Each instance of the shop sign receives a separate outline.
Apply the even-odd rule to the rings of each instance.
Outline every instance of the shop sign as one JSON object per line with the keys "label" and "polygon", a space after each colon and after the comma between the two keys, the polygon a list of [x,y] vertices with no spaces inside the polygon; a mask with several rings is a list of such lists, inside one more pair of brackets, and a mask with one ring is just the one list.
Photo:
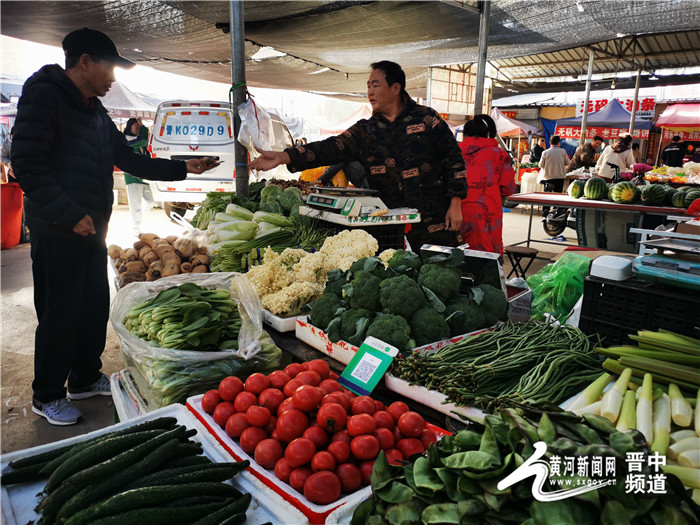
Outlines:
{"label": "shop sign", "polygon": [[509,118],[515,119],[517,114],[517,111],[502,111],[503,115],[504,115]]}
{"label": "shop sign", "polygon": [[675,136],[679,136],[683,141],[688,140],[694,141],[696,140],[700,140],[700,131],[694,131],[690,132],[686,131],[675,131],[663,128],[662,133],[662,140],[671,140]]}
{"label": "shop sign", "polygon": [[[624,128],[590,127],[586,127],[586,139],[592,139],[596,136],[602,137],[605,139],[612,139],[616,138],[620,135],[628,132],[628,129]],[[555,134],[563,138],[580,139],[581,135],[581,127],[560,126],[555,129]],[[648,139],[649,135],[649,130],[634,129],[632,135],[633,139]]]}
{"label": "shop sign", "polygon": [[[638,98],[637,105],[636,117],[641,118],[653,118],[655,110],[656,102],[655,96],[646,96],[648,97]],[[598,99],[593,99],[589,100],[588,113],[596,112],[604,108],[609,102],[611,98],[602,98]],[[633,98],[616,98],[624,108],[631,112],[634,100]],[[585,100],[581,99],[577,104],[576,109],[576,116],[582,116]]]}

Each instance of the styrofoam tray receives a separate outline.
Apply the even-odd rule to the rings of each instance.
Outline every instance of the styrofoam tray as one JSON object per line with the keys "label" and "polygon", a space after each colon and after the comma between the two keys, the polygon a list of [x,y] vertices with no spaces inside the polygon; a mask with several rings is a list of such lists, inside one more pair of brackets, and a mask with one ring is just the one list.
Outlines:
{"label": "styrofoam tray", "polygon": [[271,313],[267,310],[263,309],[263,319],[265,323],[266,323],[276,330],[280,332],[286,332],[295,331],[296,321],[299,316],[295,316],[284,318]]}
{"label": "styrofoam tray", "polygon": [[110,378],[110,382],[112,397],[117,415],[120,421],[125,421],[146,413],[148,409],[138,391],[134,382],[130,377],[128,370],[124,369],[120,371],[113,373]]}
{"label": "styrofoam tray", "polygon": [[226,434],[224,430],[215,422],[211,416],[202,410],[201,405],[202,394],[188,398],[187,407],[211,433],[225,450],[237,460],[249,460],[251,464],[248,469],[254,476],[282,498],[302,512],[311,523],[323,523],[330,514],[341,506],[346,506],[353,509],[371,495],[371,487],[367,486],[351,494],[343,496],[335,502],[328,505],[317,505],[309,501],[300,493],[287,484],[278,479],[272,471],[265,469],[256,463],[254,459],[242,450],[238,444]]}
{"label": "styrofoam tray", "polygon": [[[295,335],[298,339],[338,361],[347,365],[354,356],[359,348],[342,340],[336,343],[331,342],[324,331],[310,324],[307,316],[303,316],[296,319]],[[485,328],[470,333],[457,336],[418,347],[411,350],[423,353],[432,353],[446,345],[460,341],[466,337],[475,335],[493,329],[491,328]]]}
{"label": "styrofoam tray", "polygon": [[[233,459],[227,451],[212,438],[208,430],[181,404],[174,404],[118,424],[94,431],[87,434],[3,455],[0,461],[0,468],[4,471],[11,461],[26,457],[134,425],[145,421],[162,417],[175,417],[179,423],[190,429],[196,429],[197,433],[192,439],[201,443],[205,455],[215,462],[227,462]],[[268,489],[255,477],[245,471],[235,476],[231,481],[232,485],[242,492],[250,493],[253,497],[247,513],[246,525],[260,524],[271,522],[277,524],[287,523],[302,524],[308,523],[304,515],[278,495]],[[33,510],[38,502],[37,495],[43,490],[46,480],[33,483],[25,483],[1,487],[2,495],[2,511],[3,523],[7,525],[24,525],[31,522],[36,523],[41,516]]]}

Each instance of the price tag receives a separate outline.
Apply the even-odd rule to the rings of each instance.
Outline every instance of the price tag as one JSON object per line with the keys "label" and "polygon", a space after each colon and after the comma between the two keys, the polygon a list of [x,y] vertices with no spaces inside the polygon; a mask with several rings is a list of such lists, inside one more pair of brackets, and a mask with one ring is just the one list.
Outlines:
{"label": "price tag", "polygon": [[370,395],[391,364],[398,353],[398,349],[374,337],[367,337],[338,379],[339,383],[359,395]]}

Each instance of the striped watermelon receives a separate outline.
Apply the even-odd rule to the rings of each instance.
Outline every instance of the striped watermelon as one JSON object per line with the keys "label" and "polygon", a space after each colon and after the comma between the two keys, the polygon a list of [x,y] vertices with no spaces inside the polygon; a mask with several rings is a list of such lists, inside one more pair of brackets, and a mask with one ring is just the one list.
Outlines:
{"label": "striped watermelon", "polygon": [[685,207],[684,202],[685,196],[685,192],[681,191],[676,191],[672,197],[671,204],[673,206],[677,208],[683,208]]}
{"label": "striped watermelon", "polygon": [[665,190],[666,194],[666,198],[664,204],[668,206],[672,206],[672,202],[673,196],[676,192],[676,189],[670,186],[664,184],[663,189]]}
{"label": "striped watermelon", "polygon": [[585,182],[581,180],[572,181],[568,188],[568,193],[571,198],[577,199],[582,197],[584,193]]}
{"label": "striped watermelon", "polygon": [[612,190],[615,185],[614,183],[608,183],[607,188],[607,200],[613,200],[612,197]]}
{"label": "striped watermelon", "polygon": [[700,199],[700,190],[696,190],[694,189],[692,190],[686,191],[684,194],[684,207],[687,208],[697,199]]}
{"label": "striped watermelon", "polygon": [[656,206],[663,205],[666,200],[666,192],[662,186],[658,184],[649,184],[651,185],[646,185],[641,188],[640,199],[643,204],[650,206]]}
{"label": "striped watermelon", "polygon": [[595,176],[591,176],[586,182],[584,188],[584,196],[588,199],[596,200],[600,200],[604,199],[607,195],[607,184],[605,180],[601,177]]}
{"label": "striped watermelon", "polygon": [[611,195],[614,202],[618,203],[629,204],[638,200],[640,192],[636,185],[628,181],[624,181],[616,184],[612,191]]}

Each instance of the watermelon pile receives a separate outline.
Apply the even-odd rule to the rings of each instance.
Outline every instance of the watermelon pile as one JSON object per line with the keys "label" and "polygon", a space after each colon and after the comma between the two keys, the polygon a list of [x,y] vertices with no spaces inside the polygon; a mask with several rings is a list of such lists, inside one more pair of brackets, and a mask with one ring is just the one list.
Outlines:
{"label": "watermelon pile", "polygon": [[611,200],[617,203],[625,204],[640,203],[649,206],[671,206],[679,208],[688,208],[696,199],[700,199],[700,188],[687,186],[676,189],[668,185],[662,184],[649,184],[639,187],[630,181],[623,181],[616,183],[607,183],[603,177],[593,176],[585,180],[573,180],[567,189],[569,197],[577,199],[583,198],[591,200]]}
{"label": "watermelon pile", "polygon": [[587,199],[594,200],[601,200],[607,197],[607,182],[601,177],[596,176],[592,176],[585,182],[584,191],[584,195]]}

